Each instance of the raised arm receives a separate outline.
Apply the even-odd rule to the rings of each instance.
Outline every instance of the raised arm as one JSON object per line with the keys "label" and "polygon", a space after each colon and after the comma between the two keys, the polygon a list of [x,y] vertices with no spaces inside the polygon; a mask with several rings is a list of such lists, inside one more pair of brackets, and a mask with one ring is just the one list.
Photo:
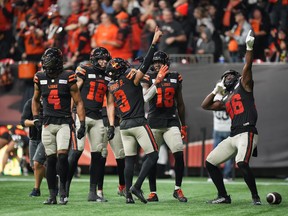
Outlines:
{"label": "raised arm", "polygon": [[136,76],[134,80],[134,83],[137,87],[138,86],[141,80],[145,74],[148,70],[151,64],[153,57],[154,53],[156,50],[156,45],[159,41],[163,33],[162,32],[158,27],[159,26],[156,26],[154,36],[150,47],[145,57],[143,62],[140,66],[136,73]]}
{"label": "raised arm", "polygon": [[253,82],[252,73],[253,55],[253,48],[255,37],[254,39],[252,30],[250,30],[246,38],[246,51],[245,60],[245,64],[243,68],[242,73],[241,83],[245,90],[249,92],[251,92],[253,89]]}

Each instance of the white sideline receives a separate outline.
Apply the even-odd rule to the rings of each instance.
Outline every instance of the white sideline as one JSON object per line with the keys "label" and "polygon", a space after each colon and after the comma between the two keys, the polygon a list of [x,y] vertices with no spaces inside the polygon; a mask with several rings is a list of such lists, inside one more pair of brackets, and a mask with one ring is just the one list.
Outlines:
{"label": "white sideline", "polygon": [[[13,177],[8,177],[4,176],[6,177],[0,177],[0,182],[12,181],[17,182],[32,182],[35,180],[32,178],[20,178],[22,177],[17,178]],[[283,180],[283,182],[265,182],[257,181],[257,185],[279,185],[288,186],[288,181]],[[184,178],[183,183],[186,184],[204,184],[204,185],[208,184],[212,184],[211,182],[207,182],[206,180],[201,181],[185,180]],[[174,179],[159,179],[156,181],[162,184],[172,184],[174,183]],[[233,181],[225,183],[225,184],[238,185],[243,185],[246,183],[243,181],[241,181],[241,183],[239,179],[239,181]],[[73,182],[89,182],[89,179],[77,179],[73,178]],[[118,181],[118,179],[105,179],[105,182],[117,183]]]}

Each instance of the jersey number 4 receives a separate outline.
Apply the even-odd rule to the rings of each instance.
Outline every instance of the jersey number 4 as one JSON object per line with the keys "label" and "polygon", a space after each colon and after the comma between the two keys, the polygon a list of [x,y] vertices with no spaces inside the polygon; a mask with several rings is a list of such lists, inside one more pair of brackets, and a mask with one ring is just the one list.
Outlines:
{"label": "jersey number 4", "polygon": [[48,98],[48,102],[49,104],[53,104],[54,105],[54,109],[57,110],[61,109],[60,99],[58,93],[58,89],[54,89],[50,91]]}

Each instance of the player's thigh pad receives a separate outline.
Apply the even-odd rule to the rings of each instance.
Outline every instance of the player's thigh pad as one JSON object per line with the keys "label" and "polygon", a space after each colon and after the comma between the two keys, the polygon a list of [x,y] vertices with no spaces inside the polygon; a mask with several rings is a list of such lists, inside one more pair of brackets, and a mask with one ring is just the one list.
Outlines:
{"label": "player's thigh pad", "polygon": [[89,124],[88,137],[90,145],[91,152],[102,152],[103,148],[106,148],[107,146],[107,141],[105,144],[105,132],[106,128],[104,127],[103,120],[101,119],[97,120],[92,120]]}
{"label": "player's thigh pad", "polygon": [[154,137],[151,128],[147,125],[143,125],[145,126],[140,126],[132,128],[129,129],[132,134],[134,134],[134,136],[137,140],[137,141],[143,150],[145,154],[148,154],[153,152],[158,149],[158,147],[156,141]]}
{"label": "player's thigh pad", "polygon": [[110,145],[116,159],[121,159],[125,157],[124,149],[122,140],[120,132],[120,127],[118,126],[116,127],[115,128],[114,134],[115,132],[115,134],[113,139],[109,141]]}
{"label": "player's thigh pad", "polygon": [[231,137],[229,137],[227,138],[218,144],[218,146],[210,152],[206,159],[208,162],[216,166],[224,162],[233,156],[234,156],[237,151],[237,149],[234,145],[233,147],[233,138]]}
{"label": "player's thigh pad", "polygon": [[59,126],[59,125],[50,124],[45,126],[42,129],[42,142],[44,146],[46,155],[48,156],[57,153],[56,134],[58,130]]}
{"label": "player's thigh pad", "polygon": [[254,149],[257,145],[258,141],[258,135],[250,132],[244,132],[233,137],[234,139],[235,146],[238,150],[238,152],[235,158],[236,163],[244,161],[248,163],[252,155]]}
{"label": "player's thigh pad", "polygon": [[160,148],[160,147],[164,142],[163,135],[166,130],[165,128],[158,129],[158,128],[156,129],[151,129],[153,133],[153,135],[157,144],[158,148]]}
{"label": "player's thigh pad", "polygon": [[173,153],[181,151],[183,151],[183,143],[180,130],[179,129],[177,126],[175,126],[167,129],[165,133],[163,135],[165,141],[167,145],[171,151]]}
{"label": "player's thigh pad", "polygon": [[69,125],[70,124],[61,124],[59,129],[56,135],[57,149],[58,150],[68,150],[70,145],[71,133],[71,129]]}

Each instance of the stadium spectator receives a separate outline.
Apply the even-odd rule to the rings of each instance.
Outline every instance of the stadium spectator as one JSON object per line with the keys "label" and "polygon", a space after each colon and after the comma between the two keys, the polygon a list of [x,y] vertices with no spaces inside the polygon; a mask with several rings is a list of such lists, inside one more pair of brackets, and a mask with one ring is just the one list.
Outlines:
{"label": "stadium spectator", "polygon": [[115,56],[116,55],[117,37],[118,29],[119,29],[117,25],[112,22],[112,15],[106,14],[108,13],[104,13],[100,15],[101,22],[95,30],[94,34],[92,35],[91,42],[91,47],[94,48],[99,47],[103,47],[110,51],[111,56]]}
{"label": "stadium spectator", "polygon": [[104,12],[108,14],[113,14],[114,12],[114,10],[112,6],[113,0],[104,0],[101,2],[101,6]]}
{"label": "stadium spectator", "polygon": [[159,45],[159,49],[168,54],[173,54],[186,53],[186,50],[180,50],[180,44],[186,42],[187,40],[185,33],[179,22],[178,22],[174,20],[172,11],[168,9],[164,9],[162,13],[163,17],[163,21],[158,22],[159,27],[163,32],[163,36],[160,41]]}
{"label": "stadium spectator", "polygon": [[270,45],[270,52],[268,53],[267,54],[268,61],[281,62],[286,62],[287,60],[287,53],[288,49],[287,46],[288,42],[287,33],[288,32],[281,28],[280,28],[278,32],[276,29],[271,30],[272,41]]}
{"label": "stadium spectator", "polygon": [[122,11],[116,15],[117,22],[119,27],[117,34],[116,40],[116,44],[115,55],[113,56],[116,56],[120,58],[122,58],[130,62],[132,61],[133,54],[132,51],[132,45],[131,47],[132,41],[132,31],[130,23],[129,16],[127,13]]}
{"label": "stadium spectator", "polygon": [[265,12],[259,8],[255,8],[252,12],[252,16],[249,20],[249,22],[255,34],[254,54],[254,58],[256,59],[260,59],[262,62],[266,61],[266,58],[264,50],[268,48],[269,43],[270,23],[268,16],[268,14],[265,14]]}
{"label": "stadium spectator", "polygon": [[1,1],[0,6],[0,21],[1,19],[0,26],[0,48],[1,50],[0,55],[0,59],[8,58],[10,54],[9,52],[12,46],[13,42],[12,22],[13,18],[13,14],[12,9],[13,11],[12,5],[12,1]]}
{"label": "stadium spectator", "polygon": [[197,41],[196,46],[196,54],[214,54],[215,50],[215,43],[212,39],[212,37],[211,33],[209,29],[205,27],[205,29],[203,30],[201,30],[200,37]]}
{"label": "stadium spectator", "polygon": [[246,19],[243,11],[240,10],[235,13],[235,17],[236,23],[232,28],[231,30],[225,32],[226,37],[225,39],[228,44],[228,48],[232,62],[243,62],[243,60],[245,53],[245,39],[248,32],[251,28],[251,26]]}
{"label": "stadium spectator", "polygon": [[69,61],[70,60],[74,67],[75,69],[80,62],[88,61],[90,56],[91,48],[90,34],[87,26],[88,26],[89,19],[87,16],[81,15],[78,19],[78,29],[74,30],[72,35],[70,47],[70,51],[72,52],[72,58],[67,60]]}

